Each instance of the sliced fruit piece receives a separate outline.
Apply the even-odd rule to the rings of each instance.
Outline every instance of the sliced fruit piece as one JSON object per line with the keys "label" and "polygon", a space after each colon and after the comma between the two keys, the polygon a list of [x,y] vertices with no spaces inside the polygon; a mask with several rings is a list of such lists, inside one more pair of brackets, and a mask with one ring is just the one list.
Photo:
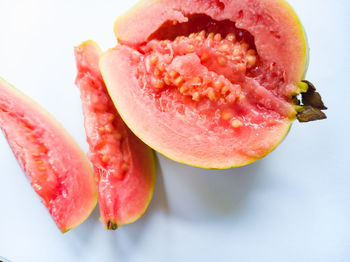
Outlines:
{"label": "sliced fruit piece", "polygon": [[78,72],[76,83],[80,90],[83,107],[86,134],[90,149],[88,156],[93,164],[96,180],[98,185],[99,199],[99,203],[101,214],[101,221],[107,229],[115,229],[120,225],[128,224],[138,219],[145,211],[152,197],[155,180],[155,167],[154,158],[152,150],[135,136],[127,127],[116,110],[112,101],[109,96],[98,67],[98,63],[101,52],[97,44],[92,41],[87,41],[75,48],[75,50]]}
{"label": "sliced fruit piece", "polygon": [[32,186],[36,192],[42,199],[44,204],[47,208],[58,227],[63,233],[79,225],[87,218],[94,208],[97,202],[96,184],[93,178],[93,174],[87,158],[72,138],[62,126],[46,111],[33,101],[12,87],[4,80],[0,79],[0,126],[4,133],[19,163],[28,177]]}
{"label": "sliced fruit piece", "polygon": [[[297,17],[289,5],[284,0],[210,0],[206,1],[178,0],[143,1],[117,20],[115,27],[116,36],[121,44],[105,53],[100,60],[100,68],[109,92],[120,114],[131,130],[148,145],[172,159],[191,165],[207,168],[227,168],[245,165],[265,156],[277,146],[286,134],[296,117],[295,103],[296,97],[302,90],[299,85],[307,69],[307,44],[303,29]],[[303,114],[306,120],[321,119],[320,115]]]}

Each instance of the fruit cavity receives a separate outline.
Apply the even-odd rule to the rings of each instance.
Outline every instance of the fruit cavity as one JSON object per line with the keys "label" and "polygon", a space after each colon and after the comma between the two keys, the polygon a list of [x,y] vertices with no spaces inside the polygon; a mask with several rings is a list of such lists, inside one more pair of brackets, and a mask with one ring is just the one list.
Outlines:
{"label": "fruit cavity", "polygon": [[[258,69],[258,58],[255,50],[250,48],[250,44],[243,40],[239,41],[234,33],[230,33],[223,37],[220,33],[207,32],[203,31],[196,33],[192,33],[188,36],[178,36],[174,41],[164,40],[160,41],[152,40],[142,49],[146,55],[144,56],[146,72],[151,75],[149,83],[156,90],[176,88],[179,93],[190,98],[194,101],[199,101],[205,99],[222,104],[234,103],[244,99],[245,96],[239,81],[243,79],[246,74],[251,74]],[[232,118],[224,118],[228,121]]]}

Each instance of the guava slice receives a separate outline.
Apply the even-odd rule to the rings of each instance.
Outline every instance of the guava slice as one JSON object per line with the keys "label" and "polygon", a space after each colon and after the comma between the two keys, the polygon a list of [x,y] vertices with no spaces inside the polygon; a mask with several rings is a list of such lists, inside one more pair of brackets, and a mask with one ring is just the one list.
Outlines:
{"label": "guava slice", "polygon": [[41,199],[48,210],[57,226],[63,233],[79,225],[87,218],[94,208],[97,202],[97,195],[96,186],[91,168],[87,158],[73,139],[61,125],[46,111],[33,101],[12,87],[0,77],[0,125],[16,158],[29,179],[32,186]]}
{"label": "guava slice", "polygon": [[207,168],[226,168],[246,165],[265,156],[276,147],[287,133],[296,116],[304,121],[326,118],[321,109],[308,104],[301,104],[298,99],[299,94],[308,90],[308,83],[302,82],[307,68],[308,54],[306,39],[302,26],[292,9],[284,0],[210,0],[206,1],[194,0],[171,0],[151,1],[143,0],[131,10],[117,20],[115,24],[115,32],[120,44],[105,53],[100,60],[100,68],[109,92],[120,114],[131,130],[147,144],[156,150],[174,160],[191,165]]}
{"label": "guava slice", "polygon": [[112,101],[109,96],[98,67],[98,61],[102,52],[94,41],[87,41],[75,48],[75,53],[78,71],[76,83],[80,90],[83,107],[86,134],[90,149],[88,155],[93,165],[98,188],[99,202],[102,222],[106,228],[115,230],[119,226],[133,222],[139,218],[145,211],[152,197],[155,181],[155,169],[154,156],[152,150],[135,136],[127,127],[116,110]]}

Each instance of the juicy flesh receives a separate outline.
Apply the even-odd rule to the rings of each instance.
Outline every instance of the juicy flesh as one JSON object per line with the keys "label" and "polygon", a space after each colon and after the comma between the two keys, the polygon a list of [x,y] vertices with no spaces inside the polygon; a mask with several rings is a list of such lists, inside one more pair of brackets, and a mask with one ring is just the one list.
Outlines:
{"label": "juicy flesh", "polygon": [[[219,131],[233,132],[237,129],[247,128],[254,130],[281,124],[284,120],[295,117],[295,112],[290,102],[290,91],[284,82],[283,72],[273,65],[266,65],[260,58],[255,46],[253,36],[246,31],[236,28],[234,23],[230,21],[215,21],[203,15],[193,15],[187,23],[174,24],[167,22],[151,36],[148,42],[137,48],[144,55],[138,67],[138,77],[140,85],[148,95],[153,97],[160,111],[170,111],[175,109],[178,114],[186,115],[190,114],[194,122],[204,118],[208,120],[205,124],[209,131],[214,131],[218,126],[224,129]],[[186,104],[186,109],[179,105]]]}
{"label": "juicy flesh", "polygon": [[81,93],[87,138],[90,148],[88,156],[93,165],[96,180],[98,187],[100,208],[103,221],[107,228],[112,229],[116,229],[116,218],[118,206],[115,184],[124,179],[129,170],[131,158],[128,142],[128,133],[127,128],[117,112],[109,96],[105,86],[100,76],[91,74],[88,69],[80,69],[77,80]]}
{"label": "juicy flesh", "polygon": [[[1,117],[6,124],[8,129],[12,132],[5,135],[13,141],[17,141],[12,146],[16,151],[16,155],[20,158],[24,170],[30,178],[32,186],[36,192],[43,200],[46,207],[51,208],[51,204],[55,201],[55,197],[64,193],[64,187],[60,186],[59,180],[59,174],[55,171],[55,167],[51,163],[49,150],[41,140],[43,133],[45,130],[36,126],[30,118],[27,118],[20,114],[4,112],[3,107],[0,111]],[[23,150],[24,147],[27,150]]]}
{"label": "juicy flesh", "polygon": [[81,97],[83,101],[83,108],[86,115],[85,119],[86,123],[88,142],[90,146],[89,158],[92,160],[97,176],[97,183],[106,178],[117,179],[122,179],[124,175],[128,170],[130,159],[130,154],[126,142],[127,132],[126,127],[116,110],[101,79],[96,79],[95,76],[88,74],[81,73],[84,77],[80,83]]}
{"label": "juicy flesh", "polygon": [[86,41],[75,49],[78,72],[76,83],[80,90],[83,107],[85,127],[88,142],[90,146],[88,155],[93,165],[98,186],[99,202],[101,214],[101,220],[107,229],[115,230],[120,225],[131,223],[140,217],[145,211],[152,196],[154,184],[154,176],[153,157],[149,148],[138,139],[127,127],[116,110],[107,90],[98,67],[98,62],[101,54],[99,49],[96,44],[91,41]]}
{"label": "juicy flesh", "polygon": [[60,230],[64,232],[78,225],[85,220],[95,206],[97,197],[95,185],[90,167],[88,161],[73,140],[59,124],[53,118],[37,105],[33,102],[0,79],[0,87],[1,91],[0,100],[0,126],[5,134],[10,146],[23,170],[26,174],[33,188],[40,197]]}

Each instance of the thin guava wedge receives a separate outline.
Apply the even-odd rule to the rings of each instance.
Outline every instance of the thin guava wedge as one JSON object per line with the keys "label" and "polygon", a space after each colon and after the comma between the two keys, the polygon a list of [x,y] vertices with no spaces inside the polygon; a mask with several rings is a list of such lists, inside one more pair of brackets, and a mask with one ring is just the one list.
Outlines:
{"label": "thin guava wedge", "polygon": [[99,203],[101,215],[101,220],[105,228],[115,230],[119,226],[133,222],[139,218],[145,211],[152,197],[155,181],[155,165],[153,151],[134,135],[125,124],[119,115],[108,93],[99,70],[98,64],[100,56],[102,52],[95,42],[91,41],[87,41],[75,48],[75,54],[77,63],[78,73],[76,83],[80,90],[83,108],[86,134],[90,149],[88,155],[93,165],[96,180],[98,185]]}
{"label": "thin guava wedge", "polygon": [[[283,0],[210,0],[206,1],[194,0],[142,0],[134,8],[118,19],[115,24],[115,33],[120,44],[105,53],[100,60],[100,69],[111,97],[121,116],[132,131],[149,146],[176,161],[205,168],[226,168],[246,165],[267,155],[280,143],[296,118],[303,122],[326,118],[321,109],[310,104],[301,104],[298,97],[301,92],[307,93],[310,85],[306,82],[302,82],[307,69],[308,53],[307,41],[301,24],[291,7]],[[314,91],[311,96],[317,97]]]}
{"label": "thin guava wedge", "polygon": [[0,78],[0,125],[16,158],[29,179],[32,186],[41,199],[48,210],[57,226],[63,233],[81,224],[90,214],[96,205],[97,201],[97,195],[96,186],[91,168],[87,158],[73,139],[67,132],[48,112]]}

